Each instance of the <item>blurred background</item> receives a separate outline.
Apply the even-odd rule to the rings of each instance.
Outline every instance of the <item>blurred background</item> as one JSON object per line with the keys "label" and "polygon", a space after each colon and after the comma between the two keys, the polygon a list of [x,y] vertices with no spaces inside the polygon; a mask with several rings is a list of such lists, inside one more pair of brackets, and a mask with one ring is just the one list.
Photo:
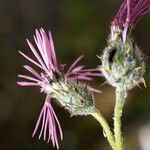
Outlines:
{"label": "blurred background", "polygon": [[[89,67],[97,67],[100,63],[99,59],[95,56],[102,53],[103,48],[106,46],[106,42],[110,31],[109,27],[112,20],[121,3],[121,0],[52,0],[0,0],[0,150],[52,150],[52,143],[47,144],[41,140],[32,138],[32,133],[46,95],[39,93],[39,88],[24,88],[16,85],[17,78],[17,74],[23,72],[22,65],[25,64],[29,64],[25,59],[18,54],[18,50],[21,50],[30,56],[32,56],[26,42],[26,38],[29,38],[33,43],[33,35],[36,28],[43,27],[46,31],[51,30],[53,35],[57,56],[60,63],[71,64],[79,55],[84,54],[85,56],[82,62]],[[147,59],[147,71],[145,77],[147,84],[147,88],[141,85],[142,89],[136,88],[130,92],[125,104],[124,112],[122,120],[123,128],[123,133],[126,145],[126,149],[131,150],[150,150],[150,84],[149,59]],[[62,126],[64,134],[64,140],[60,144],[60,150],[110,150],[109,145],[103,137],[103,132],[97,121],[90,116],[75,117],[70,118],[69,113],[65,111],[54,103],[53,105],[55,109]],[[100,86],[106,80],[102,79],[97,79],[90,84],[92,84],[102,90],[103,94],[96,94],[96,105],[101,111],[107,119],[113,128],[113,123],[112,118],[114,103],[114,89],[108,85]],[[143,50],[144,54],[149,57],[150,53],[150,14],[147,14],[138,25],[134,33],[137,42]]]}

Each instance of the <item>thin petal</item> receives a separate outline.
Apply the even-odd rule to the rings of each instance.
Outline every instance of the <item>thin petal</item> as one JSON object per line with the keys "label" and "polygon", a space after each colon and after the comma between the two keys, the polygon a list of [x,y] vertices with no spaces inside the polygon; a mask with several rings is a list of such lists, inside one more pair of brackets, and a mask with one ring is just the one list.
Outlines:
{"label": "thin petal", "polygon": [[43,114],[44,108],[45,110],[45,105],[44,105],[41,111],[37,122],[35,128],[33,132],[32,137],[34,137],[39,127]]}
{"label": "thin petal", "polygon": [[54,67],[53,58],[52,60],[53,51],[52,53],[50,42],[47,35],[43,29],[41,27],[40,32],[42,36],[43,45],[45,56],[46,54],[46,60],[47,58],[49,68],[53,69]]}
{"label": "thin petal", "polygon": [[45,100],[45,102],[42,109],[38,120],[35,128],[33,133],[33,137],[35,135],[40,126],[41,123],[42,125],[42,127],[40,129],[39,140],[41,137],[43,133],[44,140],[45,142],[46,138],[48,143],[51,138],[54,147],[56,146],[58,150],[59,148],[58,139],[56,129],[56,124],[57,122],[60,132],[61,130],[60,135],[62,139],[62,132],[59,122],[53,109],[50,102],[50,96],[47,96]]}
{"label": "thin petal", "polygon": [[81,70],[81,72],[99,72],[99,70],[97,69],[83,69],[85,70]]}
{"label": "thin petal", "polygon": [[29,82],[17,82],[18,85],[25,86],[39,86],[39,83]]}
{"label": "thin petal", "polygon": [[63,140],[63,136],[62,129],[60,125],[59,121],[52,107],[53,106],[49,106],[51,107],[51,110],[54,116],[56,121],[59,128],[59,129],[61,140]]}
{"label": "thin petal", "polygon": [[44,141],[46,141],[47,135],[46,136],[47,132],[48,120],[48,116],[46,116],[46,119],[44,129],[44,134],[43,135]]}
{"label": "thin petal", "polygon": [[55,67],[59,66],[57,64],[57,58],[56,57],[54,44],[52,36],[50,30],[49,33],[49,37],[51,49],[52,53],[52,57],[54,64]]}
{"label": "thin petal", "polygon": [[90,77],[80,75],[80,76],[77,77],[78,80],[89,80],[89,81],[93,79]]}
{"label": "thin petal", "polygon": [[27,65],[22,66],[36,77],[41,80],[42,80],[42,78],[39,74],[38,72],[37,72],[31,67]]}
{"label": "thin petal", "polygon": [[65,75],[66,77],[72,75],[70,74],[75,74],[82,70],[84,66],[78,66],[76,67],[69,72],[70,73],[65,73]]}
{"label": "thin petal", "polygon": [[87,88],[91,91],[97,93],[103,93],[101,91],[88,85]]}
{"label": "thin petal", "polygon": [[71,71],[77,64],[83,57],[83,55],[79,56],[81,57],[78,57],[70,67],[66,73],[67,75],[70,71],[71,73]]}
{"label": "thin petal", "polygon": [[41,55],[47,67],[48,68],[49,68],[48,63],[47,57],[45,51],[44,50],[43,43],[42,39],[43,40],[38,30],[36,30],[36,36],[34,36],[34,39],[38,48]]}
{"label": "thin petal", "polygon": [[31,58],[24,54],[23,52],[19,51],[20,54],[28,60],[40,68],[43,69],[43,67],[38,63]]}
{"label": "thin petal", "polygon": [[46,108],[44,108],[43,113],[42,125],[41,130],[39,136],[39,140],[41,138],[43,130],[45,125],[46,115]]}
{"label": "thin petal", "polygon": [[47,70],[47,69],[44,63],[39,55],[29,40],[27,38],[27,42],[30,48],[34,55],[37,59],[41,65],[44,69],[46,72]]}
{"label": "thin petal", "polygon": [[26,75],[18,75],[18,77],[29,80],[37,82],[39,82],[41,81],[37,79]]}

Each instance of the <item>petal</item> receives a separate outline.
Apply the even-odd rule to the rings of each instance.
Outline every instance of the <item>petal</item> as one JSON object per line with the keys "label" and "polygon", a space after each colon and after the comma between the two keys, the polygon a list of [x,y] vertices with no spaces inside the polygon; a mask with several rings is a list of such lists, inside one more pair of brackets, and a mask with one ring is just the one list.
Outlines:
{"label": "petal", "polygon": [[19,51],[20,54],[28,60],[40,68],[44,70],[42,66],[31,58],[24,54],[23,52]]}
{"label": "petal", "polygon": [[[59,130],[61,138],[62,140],[62,130],[60,126],[59,122],[55,113],[52,107],[51,102],[50,96],[47,96],[45,100],[45,102],[42,109],[36,125],[33,133],[33,135],[34,137],[37,132],[39,128],[40,132],[39,137],[40,140],[43,134],[44,140],[45,142],[46,138],[48,143],[51,138],[54,147],[56,146],[58,150],[59,148],[58,139],[56,129],[58,125],[59,129]],[[40,124],[42,125],[40,129]]]}
{"label": "petal", "polygon": [[41,80],[42,80],[42,78],[39,74],[38,72],[37,72],[31,67],[27,65],[22,66],[36,77]]}
{"label": "petal", "polygon": [[60,134],[61,140],[63,140],[63,136],[62,129],[61,127],[58,119],[52,106],[50,106],[52,112],[54,116],[58,126]]}
{"label": "petal", "polygon": [[43,42],[46,42],[42,40],[44,40],[41,35],[39,31],[36,29],[36,35],[34,37],[35,42],[42,57],[48,69],[50,69],[48,63],[47,55],[44,48]]}
{"label": "petal", "polygon": [[83,55],[82,55],[76,59],[70,67],[66,73],[67,74],[71,72],[71,71],[77,64],[83,57]]}
{"label": "petal", "polygon": [[89,90],[96,93],[103,93],[101,91],[88,85],[87,87],[88,89]]}
{"label": "petal", "polygon": [[37,79],[26,75],[18,75],[18,77],[29,80],[37,82],[39,82],[41,81]]}
{"label": "petal", "polygon": [[72,80],[76,80],[74,81],[79,80],[85,80],[85,81],[89,80],[89,81],[93,79],[93,77],[99,76],[101,75],[99,70],[97,69],[84,69],[84,68],[83,64],[82,66],[76,66],[78,62],[82,59],[83,56],[79,56],[81,57],[78,57],[68,70],[64,75],[65,77],[70,79]]}
{"label": "petal", "polygon": [[43,61],[33,46],[29,40],[27,38],[27,42],[30,48],[34,55],[37,59],[43,68],[44,68],[45,72],[47,72],[47,69]]}
{"label": "petal", "polygon": [[51,56],[53,60],[54,64],[55,67],[59,66],[57,64],[57,58],[56,57],[54,44],[52,36],[50,30],[49,32],[49,38],[51,49],[52,54],[51,55],[53,56]]}
{"label": "petal", "polygon": [[40,84],[39,83],[29,82],[17,82],[18,85],[25,86],[39,86]]}
{"label": "petal", "polygon": [[42,37],[43,47],[44,52],[48,63],[47,66],[48,64],[49,68],[53,68],[52,69],[54,68],[52,57],[53,54],[51,48],[50,42],[47,35],[43,29],[41,27],[40,32]]}

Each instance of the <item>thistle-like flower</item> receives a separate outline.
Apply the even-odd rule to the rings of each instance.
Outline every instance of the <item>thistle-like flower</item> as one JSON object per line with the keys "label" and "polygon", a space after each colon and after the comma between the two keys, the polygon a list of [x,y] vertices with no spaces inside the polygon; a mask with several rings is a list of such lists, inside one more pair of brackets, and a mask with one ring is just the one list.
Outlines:
{"label": "thistle-like flower", "polygon": [[22,86],[39,86],[42,92],[46,93],[46,98],[42,109],[36,125],[33,134],[34,137],[38,129],[40,129],[39,140],[42,135],[47,142],[52,141],[54,148],[55,146],[59,149],[58,139],[56,129],[58,126],[61,140],[63,139],[62,129],[55,113],[51,104],[51,101],[54,99],[58,104],[66,109],[73,115],[84,115],[88,114],[94,110],[95,108],[92,91],[99,92],[99,91],[89,86],[84,83],[79,82],[79,80],[92,80],[92,76],[98,76],[101,74],[95,69],[84,69],[84,66],[76,66],[83,56],[81,56],[73,63],[69,69],[65,73],[65,65],[58,65],[51,33],[49,32],[48,36],[42,28],[40,30],[36,30],[36,35],[34,35],[34,40],[39,51],[37,51],[28,39],[27,42],[29,46],[37,61],[34,60],[19,50],[19,53],[29,61],[41,69],[41,73],[39,73],[31,67],[27,65],[24,65],[24,68],[32,74],[32,76],[24,75],[17,75],[21,78],[25,79],[27,81],[22,81],[16,82]]}
{"label": "thistle-like flower", "polygon": [[111,27],[111,33],[108,40],[108,45],[104,50],[103,54],[101,58],[102,60],[102,64],[100,68],[108,83],[115,87],[119,87],[125,90],[125,91],[129,90],[138,85],[142,82],[145,84],[145,81],[143,76],[145,71],[144,57],[140,50],[140,49],[136,44],[131,36],[131,33],[134,29],[137,24],[137,23],[141,18],[142,16],[150,11],[150,0],[124,0],[115,18],[112,22]]}

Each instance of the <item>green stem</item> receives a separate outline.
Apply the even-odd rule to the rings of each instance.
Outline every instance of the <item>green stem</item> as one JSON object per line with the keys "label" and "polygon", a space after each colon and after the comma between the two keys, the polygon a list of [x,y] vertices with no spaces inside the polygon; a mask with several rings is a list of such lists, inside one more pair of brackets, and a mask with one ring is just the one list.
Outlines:
{"label": "green stem", "polygon": [[125,96],[124,96],[125,94],[126,93],[118,88],[116,88],[116,103],[114,111],[114,134],[116,145],[118,150],[122,150],[124,149],[123,144],[123,140],[121,130],[121,119],[123,108],[124,100]]}
{"label": "green stem", "polygon": [[91,114],[101,125],[106,136],[109,143],[113,150],[117,150],[116,147],[115,140],[111,130],[107,122],[100,112],[97,110],[96,110],[92,113]]}

